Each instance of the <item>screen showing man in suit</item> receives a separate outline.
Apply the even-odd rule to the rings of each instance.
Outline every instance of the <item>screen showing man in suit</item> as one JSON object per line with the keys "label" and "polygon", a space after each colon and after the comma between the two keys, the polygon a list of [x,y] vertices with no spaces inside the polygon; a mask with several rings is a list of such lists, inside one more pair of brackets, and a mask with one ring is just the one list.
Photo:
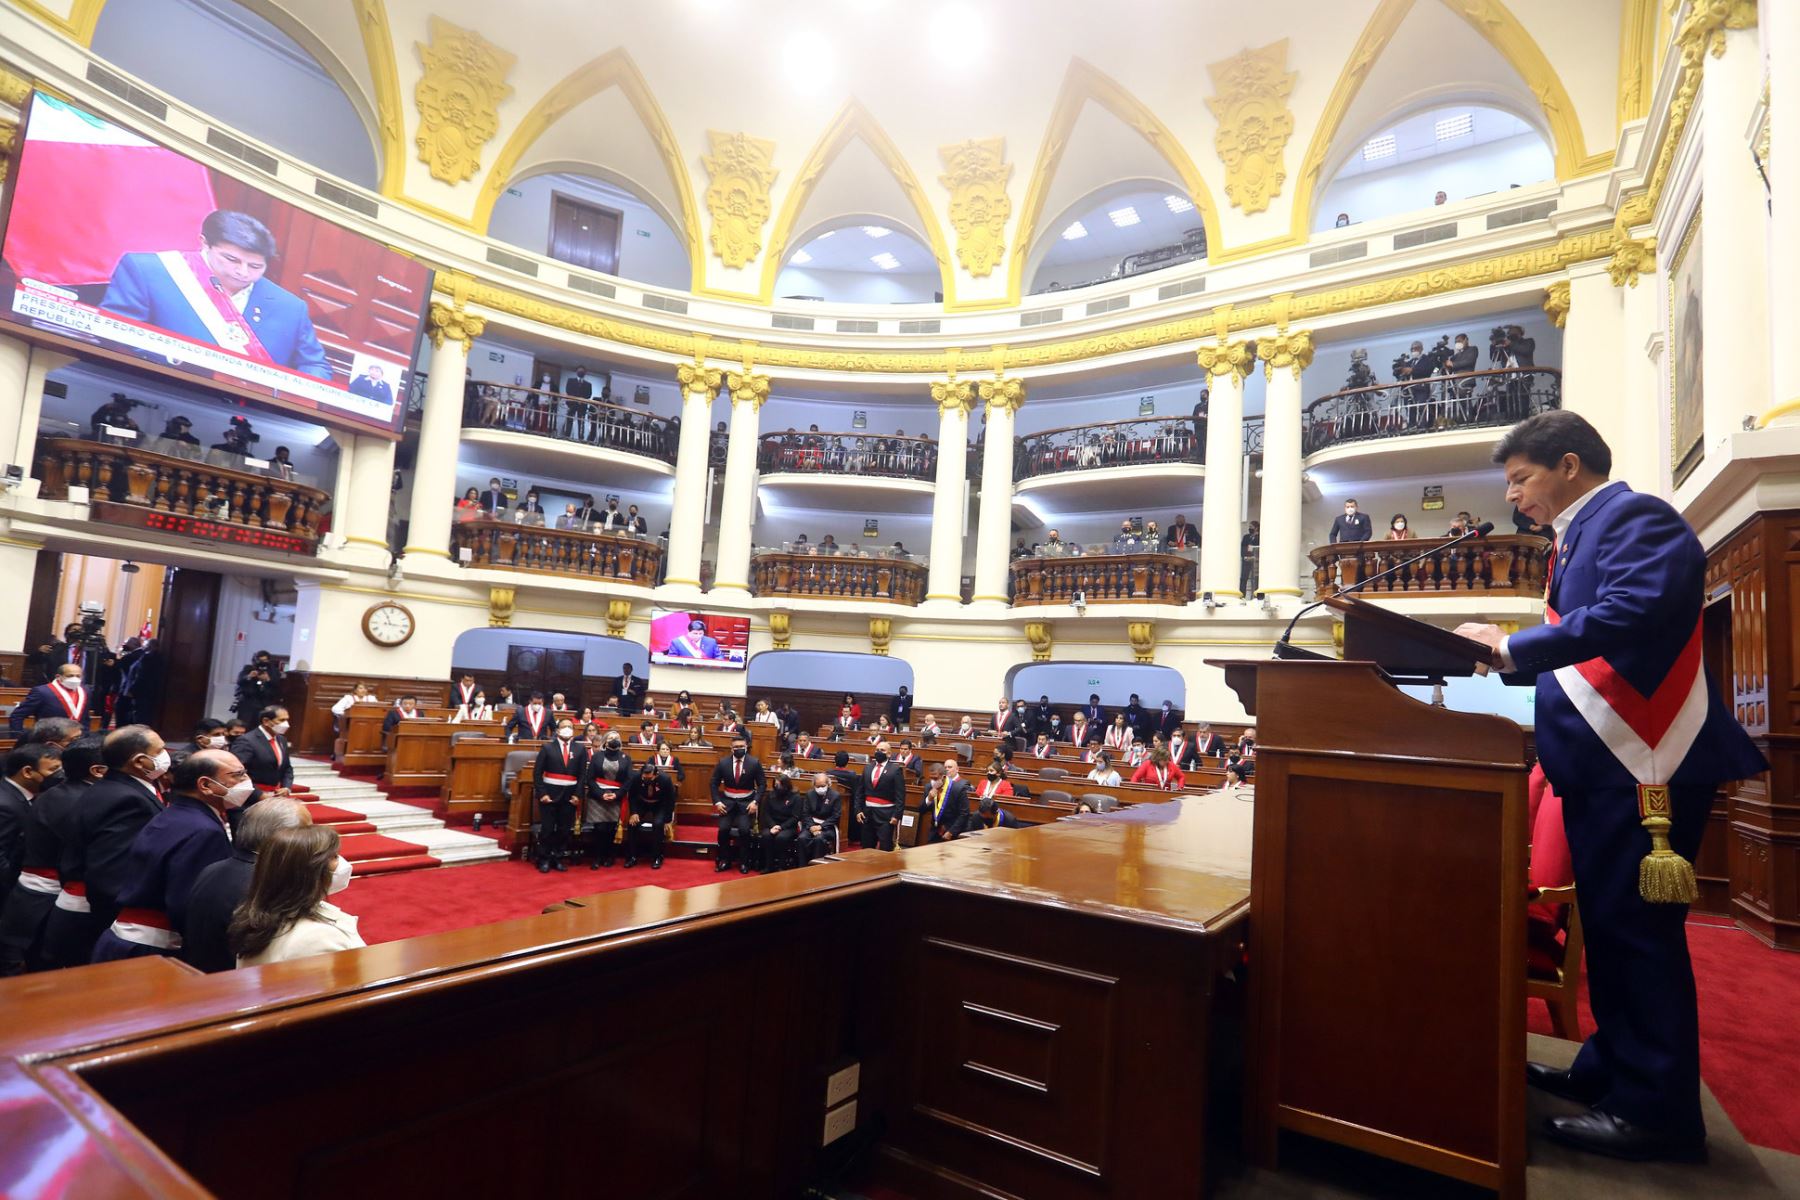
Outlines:
{"label": "screen showing man in suit", "polygon": [[709,616],[683,611],[654,610],[652,614],[649,648],[652,664],[672,664],[741,670],[747,664],[748,618]]}
{"label": "screen showing man in suit", "polygon": [[276,405],[391,433],[401,428],[405,387],[429,300],[431,270],[385,246],[282,201],[248,184],[55,98],[37,94],[30,104],[14,171],[4,246],[0,250],[0,317],[59,342],[80,342],[152,369],[250,387]]}

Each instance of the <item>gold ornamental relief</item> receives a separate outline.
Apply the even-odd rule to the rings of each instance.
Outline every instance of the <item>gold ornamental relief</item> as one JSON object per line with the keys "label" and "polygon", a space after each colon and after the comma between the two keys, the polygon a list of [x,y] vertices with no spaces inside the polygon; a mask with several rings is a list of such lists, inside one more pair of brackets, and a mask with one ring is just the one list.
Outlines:
{"label": "gold ornamental relief", "polygon": [[945,380],[933,382],[930,386],[930,392],[941,416],[957,409],[965,418],[973,408],[974,386],[971,381],[957,379],[952,375]]}
{"label": "gold ornamental relief", "polygon": [[1287,105],[1298,75],[1285,69],[1288,42],[1286,38],[1259,49],[1249,49],[1208,67],[1216,93],[1206,101],[1219,124],[1214,143],[1227,170],[1226,194],[1231,203],[1249,214],[1265,211],[1285,180],[1284,149],[1294,129],[1294,118]]}
{"label": "gold ornamental relief", "polygon": [[1127,636],[1133,652],[1134,661],[1141,664],[1154,662],[1155,638],[1155,627],[1152,621],[1134,621],[1127,624]]}
{"label": "gold ornamental relief", "polygon": [[1006,188],[1014,166],[1004,161],[1004,139],[991,137],[940,147],[939,153],[946,170],[938,179],[951,195],[949,214],[958,238],[957,259],[973,277],[989,276],[1005,254],[1004,228],[1012,210]]}
{"label": "gold ornamental relief", "polygon": [[508,587],[490,587],[489,608],[489,627],[507,628],[512,626],[515,613],[515,589]]}
{"label": "gold ornamental relief", "polygon": [[711,152],[701,158],[710,180],[704,199],[713,223],[709,239],[713,250],[727,268],[741,268],[756,260],[762,250],[762,229],[771,215],[770,191],[778,173],[772,165],[775,142],[741,133],[730,134],[708,129],[707,135]]}
{"label": "gold ornamental relief", "polygon": [[1283,331],[1273,336],[1260,339],[1256,344],[1258,356],[1263,360],[1266,379],[1272,379],[1275,370],[1290,369],[1298,380],[1303,370],[1313,362],[1315,349],[1311,330]]}
{"label": "gold ornamental relief", "polygon": [[1570,282],[1565,280],[1553,283],[1547,286],[1541,307],[1555,328],[1564,328],[1572,302],[1572,290]]}
{"label": "gold ornamental relief", "polygon": [[498,105],[514,91],[505,81],[517,57],[491,44],[478,34],[433,15],[429,23],[431,43],[414,43],[425,70],[414,92],[421,123],[415,141],[420,160],[428,164],[432,178],[454,184],[470,179],[480,170],[481,150],[499,131]]}

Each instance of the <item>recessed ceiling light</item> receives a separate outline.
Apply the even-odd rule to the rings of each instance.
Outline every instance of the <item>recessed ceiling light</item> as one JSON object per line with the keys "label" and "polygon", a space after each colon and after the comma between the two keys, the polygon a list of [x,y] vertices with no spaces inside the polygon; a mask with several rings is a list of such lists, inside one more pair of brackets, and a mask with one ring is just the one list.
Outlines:
{"label": "recessed ceiling light", "polygon": [[1172,214],[1179,214],[1188,212],[1193,210],[1195,206],[1187,197],[1171,194],[1164,197],[1165,205]]}
{"label": "recessed ceiling light", "polygon": [[1466,135],[1472,132],[1472,113],[1464,113],[1438,120],[1434,127],[1436,139],[1440,141],[1447,140]]}
{"label": "recessed ceiling light", "polygon": [[802,249],[796,251],[791,257],[790,261],[795,264],[800,265],[804,265],[812,261],[812,257],[806,250]]}
{"label": "recessed ceiling light", "polygon": [[1365,161],[1374,161],[1394,156],[1397,148],[1395,136],[1391,135],[1383,135],[1370,139],[1363,148],[1362,156]]}
{"label": "recessed ceiling light", "polygon": [[1139,223],[1140,218],[1134,206],[1126,206],[1108,212],[1108,217],[1116,227],[1125,228]]}
{"label": "recessed ceiling light", "polygon": [[885,227],[879,226],[863,226],[862,231],[869,237],[873,239],[879,239],[890,235],[893,231]]}
{"label": "recessed ceiling light", "polygon": [[1088,232],[1082,222],[1078,220],[1069,225],[1060,236],[1065,240],[1076,240],[1088,236]]}
{"label": "recessed ceiling light", "polygon": [[829,41],[818,30],[802,29],[789,35],[782,52],[783,69],[789,84],[795,91],[805,94],[817,93],[830,86],[835,75],[836,61]]}
{"label": "recessed ceiling light", "polygon": [[884,270],[896,270],[900,265],[899,260],[890,253],[885,252],[872,256],[870,261]]}

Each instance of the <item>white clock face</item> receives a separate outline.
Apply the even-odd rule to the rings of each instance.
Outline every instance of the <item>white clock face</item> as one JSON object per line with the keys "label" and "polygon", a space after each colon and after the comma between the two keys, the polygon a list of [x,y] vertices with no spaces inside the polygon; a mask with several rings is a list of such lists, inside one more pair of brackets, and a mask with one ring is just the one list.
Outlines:
{"label": "white clock face", "polygon": [[369,632],[377,642],[386,645],[396,645],[406,640],[412,632],[412,618],[405,609],[395,606],[384,606],[375,610],[370,616],[368,622]]}

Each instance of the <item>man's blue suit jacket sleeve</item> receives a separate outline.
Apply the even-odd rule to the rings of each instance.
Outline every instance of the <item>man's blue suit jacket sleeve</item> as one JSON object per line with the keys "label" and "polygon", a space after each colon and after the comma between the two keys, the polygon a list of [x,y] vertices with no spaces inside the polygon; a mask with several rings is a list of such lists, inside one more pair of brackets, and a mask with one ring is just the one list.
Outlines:
{"label": "man's blue suit jacket sleeve", "polygon": [[99,307],[104,310],[132,320],[149,321],[151,309],[149,292],[138,266],[139,260],[128,254],[119,259]]}

